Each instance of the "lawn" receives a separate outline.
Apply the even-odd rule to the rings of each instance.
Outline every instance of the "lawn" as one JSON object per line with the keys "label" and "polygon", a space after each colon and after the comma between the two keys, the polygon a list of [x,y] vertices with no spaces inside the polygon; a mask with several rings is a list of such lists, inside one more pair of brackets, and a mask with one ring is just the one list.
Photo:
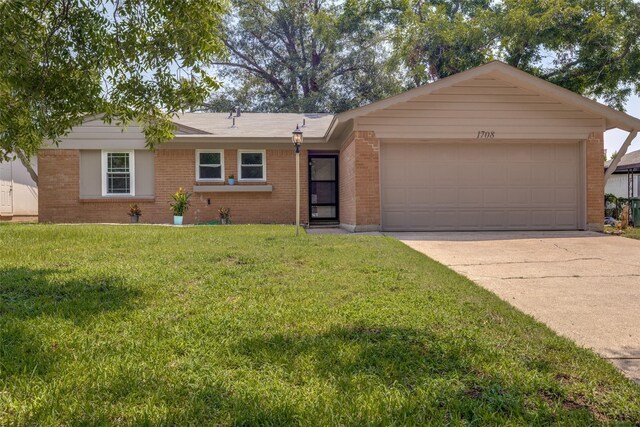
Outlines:
{"label": "lawn", "polygon": [[616,228],[609,226],[605,226],[605,233],[610,234],[618,234],[625,237],[640,240],[640,228],[636,227],[629,227],[624,230],[617,230]]}
{"label": "lawn", "polygon": [[543,424],[556,423],[578,425],[614,423],[634,425],[640,420],[640,389],[589,350],[581,349],[459,275],[388,237],[302,235],[298,240],[290,226],[221,226],[206,227],[0,225],[0,425],[22,424],[41,425],[151,424],[156,425],[308,425]]}

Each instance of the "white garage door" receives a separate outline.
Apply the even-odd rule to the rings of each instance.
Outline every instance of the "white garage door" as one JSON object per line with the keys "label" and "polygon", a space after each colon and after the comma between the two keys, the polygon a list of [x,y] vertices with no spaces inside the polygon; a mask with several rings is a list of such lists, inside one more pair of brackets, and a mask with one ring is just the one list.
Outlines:
{"label": "white garage door", "polygon": [[382,229],[391,231],[417,230],[540,230],[577,229],[579,225],[580,156],[578,143],[506,143],[484,142],[408,143],[384,142],[382,146],[381,165]]}

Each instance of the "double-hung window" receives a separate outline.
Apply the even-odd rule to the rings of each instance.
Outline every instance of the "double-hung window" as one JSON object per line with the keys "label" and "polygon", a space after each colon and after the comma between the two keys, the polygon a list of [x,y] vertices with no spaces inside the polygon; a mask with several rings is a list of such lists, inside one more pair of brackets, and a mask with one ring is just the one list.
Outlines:
{"label": "double-hung window", "polygon": [[196,181],[224,181],[224,157],[223,150],[196,150]]}
{"label": "double-hung window", "polygon": [[103,196],[133,196],[135,192],[134,165],[134,151],[102,151],[102,170]]}
{"label": "double-hung window", "polygon": [[266,181],[266,157],[265,150],[238,150],[238,158],[239,180],[244,181]]}

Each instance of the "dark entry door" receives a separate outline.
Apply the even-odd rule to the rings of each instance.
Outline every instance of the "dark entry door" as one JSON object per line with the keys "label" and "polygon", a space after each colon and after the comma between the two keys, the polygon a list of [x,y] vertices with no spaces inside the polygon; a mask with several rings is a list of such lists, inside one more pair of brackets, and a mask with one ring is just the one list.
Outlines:
{"label": "dark entry door", "polygon": [[333,222],[338,221],[338,155],[309,155],[309,202],[310,222]]}

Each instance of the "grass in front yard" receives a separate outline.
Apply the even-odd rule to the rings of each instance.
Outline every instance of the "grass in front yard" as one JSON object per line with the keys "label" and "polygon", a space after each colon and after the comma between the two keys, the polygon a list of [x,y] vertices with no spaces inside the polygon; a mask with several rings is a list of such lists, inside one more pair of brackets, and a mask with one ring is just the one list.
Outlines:
{"label": "grass in front yard", "polygon": [[619,230],[614,227],[609,226],[605,226],[605,230],[604,230],[606,234],[611,234],[620,235],[624,237],[640,240],[640,228],[636,227],[629,227],[624,230]]}
{"label": "grass in front yard", "polygon": [[590,351],[579,348],[452,271],[390,238],[351,236],[302,236],[297,240],[291,227],[269,226],[198,227],[2,225],[0,235],[0,424],[74,425],[79,424],[267,425],[458,424],[537,424],[562,423],[580,425],[619,422],[633,425],[640,420],[640,389]]}

